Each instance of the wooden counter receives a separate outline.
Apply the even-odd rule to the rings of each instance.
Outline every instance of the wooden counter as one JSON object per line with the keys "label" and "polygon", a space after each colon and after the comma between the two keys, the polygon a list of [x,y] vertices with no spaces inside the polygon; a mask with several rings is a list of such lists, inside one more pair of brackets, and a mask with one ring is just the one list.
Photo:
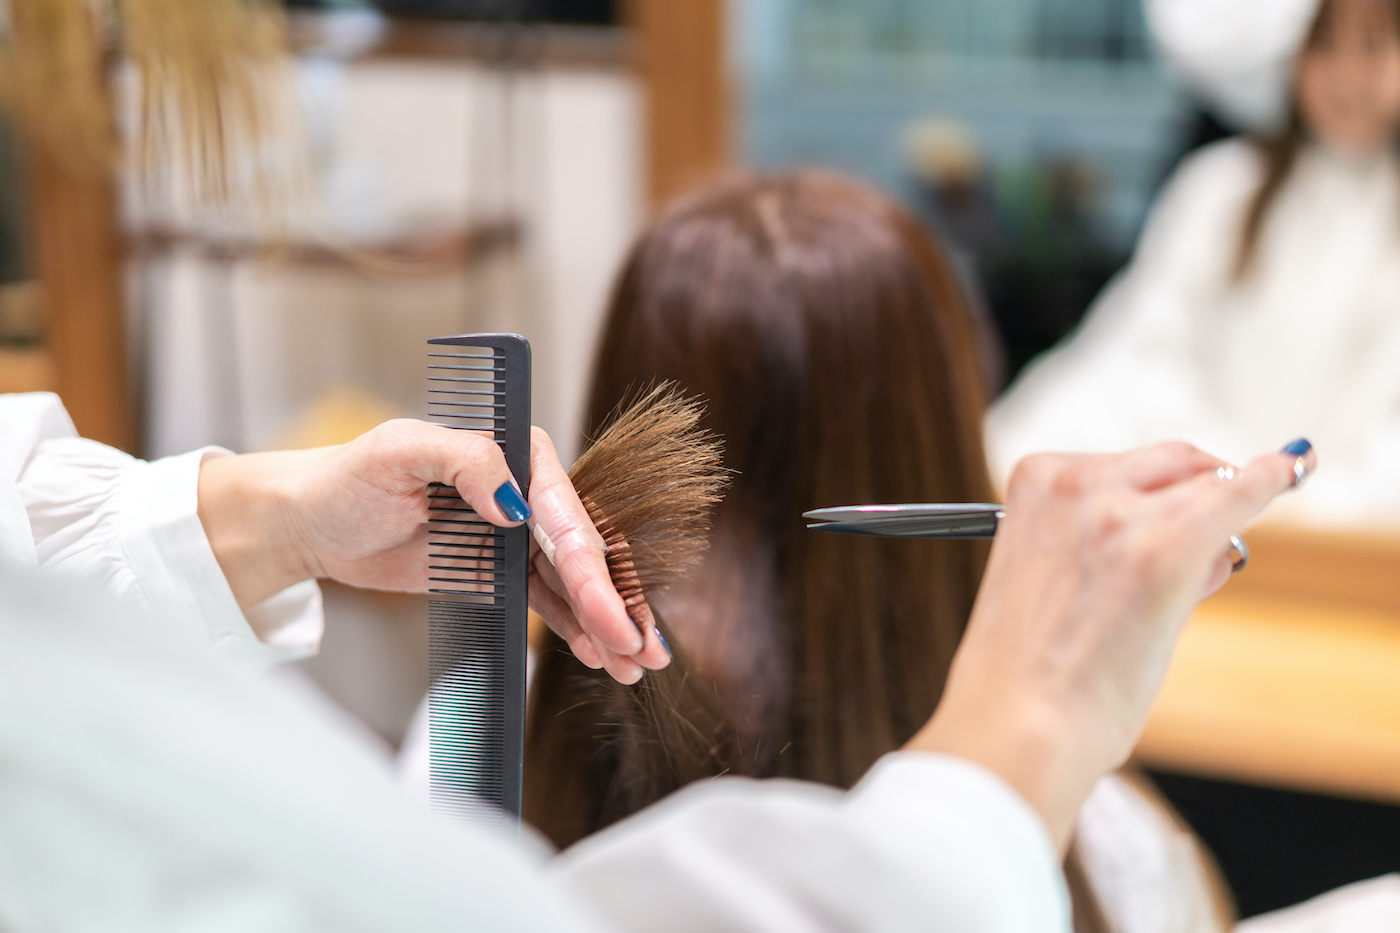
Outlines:
{"label": "wooden counter", "polygon": [[1319,534],[1278,528],[1254,530],[1247,536],[1253,552],[1252,566],[1196,612],[1187,628],[1137,754],[1141,763],[1175,772],[1400,803],[1400,539]]}

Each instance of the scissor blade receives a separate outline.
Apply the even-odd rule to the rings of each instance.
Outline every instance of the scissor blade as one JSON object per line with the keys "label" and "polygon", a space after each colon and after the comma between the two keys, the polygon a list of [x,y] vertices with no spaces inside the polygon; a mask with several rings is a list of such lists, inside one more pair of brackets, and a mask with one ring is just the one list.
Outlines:
{"label": "scissor blade", "polygon": [[997,528],[999,512],[983,513],[936,516],[905,516],[865,519],[854,522],[825,522],[808,524],[809,529],[851,534],[888,537],[961,539],[993,537]]}
{"label": "scissor blade", "polygon": [[1001,512],[1003,506],[987,503],[925,503],[921,504],[887,504],[831,507],[812,510],[804,513],[804,517],[813,522],[822,521],[844,523],[862,522],[875,519],[896,518],[910,519],[919,518],[937,519],[941,518],[956,519],[961,517],[982,516]]}

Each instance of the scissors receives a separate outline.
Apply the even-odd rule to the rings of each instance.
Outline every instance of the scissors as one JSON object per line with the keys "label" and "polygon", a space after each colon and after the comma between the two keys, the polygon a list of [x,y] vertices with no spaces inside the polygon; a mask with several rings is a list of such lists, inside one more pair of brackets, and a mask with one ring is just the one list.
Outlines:
{"label": "scissors", "polygon": [[[988,503],[929,503],[845,506],[816,509],[802,513],[810,529],[867,536],[936,539],[973,539],[994,537],[1000,520],[1005,517],[1004,506]],[[1230,541],[1232,573],[1239,573],[1249,561],[1249,548],[1239,535],[1231,535]]]}
{"label": "scissors", "polygon": [[889,537],[965,539],[993,537],[999,521],[1005,514],[1002,506],[988,503],[936,503],[844,506],[818,509],[804,512],[809,528],[842,533]]}

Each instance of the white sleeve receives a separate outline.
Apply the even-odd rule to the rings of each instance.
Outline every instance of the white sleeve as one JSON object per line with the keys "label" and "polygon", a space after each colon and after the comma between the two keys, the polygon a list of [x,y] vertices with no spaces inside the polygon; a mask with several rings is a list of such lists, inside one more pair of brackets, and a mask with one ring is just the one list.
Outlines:
{"label": "white sleeve", "polygon": [[592,901],[619,929],[637,931],[781,931],[791,933],[857,929],[874,931],[951,930],[972,933],[1069,930],[1069,903],[1055,850],[1041,821],[1019,795],[988,771],[963,760],[940,755],[904,752],[888,755],[850,792],[792,781],[721,778],[695,786],[571,848],[556,859],[553,868],[578,897]]}
{"label": "white sleeve", "polygon": [[206,641],[218,652],[267,665],[312,654],[319,646],[323,623],[319,588],[311,581],[295,585],[245,613],[239,607],[216,560],[197,514],[198,469],[204,460],[229,453],[214,447],[147,463],[99,443],[77,437],[57,397],[45,393],[20,396],[0,396],[0,463],[9,467],[0,479],[0,505],[20,503],[27,521],[33,564],[59,575],[86,577],[157,625]]}
{"label": "white sleeve", "polygon": [[397,789],[379,747],[321,694],[291,679],[260,676],[174,639],[149,637],[150,625],[79,581],[55,582],[0,566],[0,827],[0,929],[11,931],[121,930],[148,933],[217,930],[455,933],[478,930],[500,933],[599,933],[605,926],[542,876],[549,848],[530,833],[489,820],[463,824],[443,819]]}
{"label": "white sleeve", "polygon": [[1049,839],[1025,803],[988,773],[956,759],[910,753],[890,755],[851,793],[786,781],[711,781],[576,847],[552,865],[535,834],[490,822],[445,822],[395,787],[384,758],[322,697],[144,634],[147,627],[84,597],[82,585],[59,589],[0,567],[0,827],[0,926],[7,930],[188,929],[491,931],[678,931],[947,930],[961,933],[1068,932],[1066,899]]}
{"label": "white sleeve", "polygon": [[1004,484],[1017,461],[1036,451],[1100,452],[1138,446],[1181,437],[1213,450],[1230,434],[1213,418],[1214,406],[1206,403],[1199,369],[1219,311],[1220,297],[1230,278],[1243,208],[1258,182],[1260,159],[1250,144],[1235,139],[1208,148],[1185,161],[1154,206],[1131,263],[1097,297],[1076,332],[1032,362],[988,411],[985,438],[994,481]]}
{"label": "white sleeve", "polygon": [[1343,886],[1294,906],[1253,917],[1238,924],[1235,933],[1374,933],[1400,929],[1400,875],[1391,874]]}

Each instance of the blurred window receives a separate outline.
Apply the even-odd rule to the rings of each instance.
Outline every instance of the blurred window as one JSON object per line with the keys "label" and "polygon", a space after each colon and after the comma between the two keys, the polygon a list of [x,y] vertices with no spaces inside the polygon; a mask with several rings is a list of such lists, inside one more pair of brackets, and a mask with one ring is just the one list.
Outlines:
{"label": "blurred window", "polygon": [[818,71],[839,56],[922,59],[928,56],[1062,60],[1141,61],[1149,58],[1144,21],[1139,0],[886,0],[798,0],[791,4],[795,46],[803,69]]}
{"label": "blurred window", "polygon": [[951,246],[971,292],[996,321],[1012,373],[1076,324],[1096,294],[1129,255],[1149,205],[1191,126],[1193,106],[1158,61],[1146,30],[1140,0],[731,0],[734,54],[743,111],[739,135],[746,164],[763,169],[822,164],[859,175],[907,202]]}

